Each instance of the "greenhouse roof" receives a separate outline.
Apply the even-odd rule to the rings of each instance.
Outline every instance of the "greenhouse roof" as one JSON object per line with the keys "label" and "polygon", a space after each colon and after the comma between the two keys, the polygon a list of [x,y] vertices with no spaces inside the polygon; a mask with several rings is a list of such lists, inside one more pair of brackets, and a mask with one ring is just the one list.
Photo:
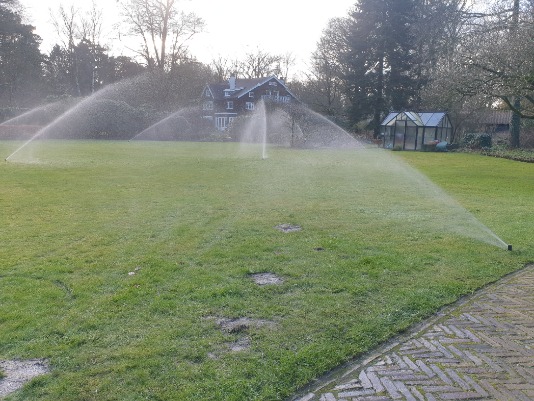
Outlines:
{"label": "greenhouse roof", "polygon": [[[419,126],[436,127],[442,121],[446,114],[445,112],[425,112],[421,113],[413,112],[390,112],[380,125],[388,125],[392,124],[396,120],[403,120],[407,119]],[[400,116],[402,118],[397,118]]]}

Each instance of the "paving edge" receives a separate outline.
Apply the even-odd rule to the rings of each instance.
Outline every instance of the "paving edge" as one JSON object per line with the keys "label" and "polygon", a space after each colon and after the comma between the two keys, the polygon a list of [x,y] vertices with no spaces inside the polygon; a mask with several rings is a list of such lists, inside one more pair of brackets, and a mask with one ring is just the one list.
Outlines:
{"label": "paving edge", "polygon": [[529,269],[534,268],[534,263],[530,262],[519,269],[506,274],[495,280],[487,283],[473,292],[462,296],[457,300],[440,308],[435,314],[412,326],[373,349],[333,369],[327,373],[303,387],[295,394],[285,401],[308,401],[313,399],[316,393],[357,370],[362,370],[384,354],[403,343],[413,339],[422,331],[435,324],[449,315],[456,310],[470,302],[474,301],[479,297],[492,288],[500,286],[510,281],[519,276]]}

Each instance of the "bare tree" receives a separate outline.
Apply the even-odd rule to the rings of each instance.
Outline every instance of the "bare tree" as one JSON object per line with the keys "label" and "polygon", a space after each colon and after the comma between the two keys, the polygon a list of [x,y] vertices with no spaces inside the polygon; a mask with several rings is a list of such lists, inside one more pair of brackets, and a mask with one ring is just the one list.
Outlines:
{"label": "bare tree", "polygon": [[518,126],[521,118],[534,119],[534,45],[531,39],[534,35],[534,23],[532,4],[520,4],[519,0],[498,0],[479,12],[471,14],[472,20],[462,38],[452,63],[446,66],[442,65],[433,83],[441,92],[443,97],[448,93],[461,104],[471,99],[478,99],[478,103],[490,107],[501,106],[513,110],[514,118],[510,145],[514,147],[520,146]]}
{"label": "bare tree", "polygon": [[245,54],[244,58],[239,64],[240,67],[239,72],[247,78],[259,78],[272,75],[280,75],[280,69],[282,57],[277,55],[273,55],[258,49],[253,53],[249,53]]}
{"label": "bare tree", "polygon": [[98,72],[96,68],[98,53],[97,48],[101,47],[102,19],[103,15],[103,11],[97,7],[95,1],[93,0],[91,4],[91,8],[86,16],[82,16],[81,21],[81,30],[82,40],[86,40],[90,47],[90,51],[93,59],[91,83],[91,93],[94,93],[96,88],[96,82],[98,79]]}
{"label": "bare tree", "polygon": [[141,38],[141,47],[133,50],[146,62],[147,66],[156,68],[162,71],[173,68],[183,59],[187,58],[187,43],[194,35],[202,31],[204,27],[204,21],[193,13],[180,12],[177,6],[178,0],[121,0],[122,15],[130,27],[129,34]]}
{"label": "bare tree", "polygon": [[312,55],[310,72],[307,76],[307,87],[309,100],[316,110],[327,115],[334,116],[342,114],[343,110],[343,95],[342,66],[339,60],[340,56],[345,53],[345,44],[344,37],[348,28],[346,18],[336,18],[329,21],[327,27],[323,30],[323,34],[318,43],[315,51]]}
{"label": "bare tree", "polygon": [[278,69],[279,71],[280,78],[286,81],[288,80],[289,72],[291,68],[295,65],[296,59],[293,53],[289,52],[280,57]]}
{"label": "bare tree", "polygon": [[71,70],[70,74],[74,81],[73,83],[77,96],[81,96],[81,91],[79,79],[78,68],[79,67],[75,49],[76,45],[75,43],[79,36],[80,31],[77,19],[78,10],[73,5],[67,10],[61,4],[56,14],[51,10],[51,15],[53,24],[59,37],[64,49],[66,49],[68,55],[69,63]]}
{"label": "bare tree", "polygon": [[241,68],[239,60],[234,59],[230,59],[219,55],[218,57],[213,59],[210,64],[211,69],[214,74],[215,79],[221,82],[228,79],[231,76],[239,75],[238,74]]}
{"label": "bare tree", "polygon": [[100,45],[102,30],[102,23],[103,13],[102,9],[98,8],[94,0],[93,0],[91,4],[91,8],[86,15],[81,16],[80,31],[82,38],[88,39],[92,43],[96,45]]}

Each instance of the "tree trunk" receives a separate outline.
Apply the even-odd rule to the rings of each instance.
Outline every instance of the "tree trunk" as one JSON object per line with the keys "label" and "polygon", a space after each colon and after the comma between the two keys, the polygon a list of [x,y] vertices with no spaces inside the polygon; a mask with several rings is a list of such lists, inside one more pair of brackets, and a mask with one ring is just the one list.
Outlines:
{"label": "tree trunk", "polygon": [[379,59],[378,71],[376,93],[376,99],[373,118],[373,136],[375,139],[379,137],[380,133],[381,116],[384,104],[384,53],[382,52]]}
{"label": "tree trunk", "polygon": [[519,111],[521,106],[520,101],[520,97],[516,96],[514,99],[514,109],[512,116],[511,122],[510,143],[511,148],[520,148],[520,133],[521,117]]}
{"label": "tree trunk", "polygon": [[[511,127],[510,147],[515,148],[520,148],[520,131],[521,117],[519,111],[521,107],[521,101],[519,96],[514,96],[514,108],[512,116]],[[514,0],[513,8],[512,21],[512,30],[513,36],[517,35],[518,26],[519,24],[519,12],[520,0]]]}

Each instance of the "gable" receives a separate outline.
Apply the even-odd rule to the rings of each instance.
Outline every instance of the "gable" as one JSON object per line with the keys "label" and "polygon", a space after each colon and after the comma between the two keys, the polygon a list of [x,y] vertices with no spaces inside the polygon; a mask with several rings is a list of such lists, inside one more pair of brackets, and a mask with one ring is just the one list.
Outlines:
{"label": "gable", "polygon": [[[235,79],[235,89],[231,91],[229,82],[207,84],[207,87],[214,100],[239,99],[249,95],[249,93],[258,90],[269,87],[282,89],[290,95],[293,99],[297,99],[296,97],[278,77],[274,76],[260,78],[242,79],[239,78]],[[205,92],[203,92],[203,96],[205,96]]]}
{"label": "gable", "polygon": [[446,112],[408,112],[392,112],[388,114],[381,124],[382,126],[395,124],[395,121],[403,121],[407,120],[418,126],[429,127],[447,126],[451,126],[449,118]]}

